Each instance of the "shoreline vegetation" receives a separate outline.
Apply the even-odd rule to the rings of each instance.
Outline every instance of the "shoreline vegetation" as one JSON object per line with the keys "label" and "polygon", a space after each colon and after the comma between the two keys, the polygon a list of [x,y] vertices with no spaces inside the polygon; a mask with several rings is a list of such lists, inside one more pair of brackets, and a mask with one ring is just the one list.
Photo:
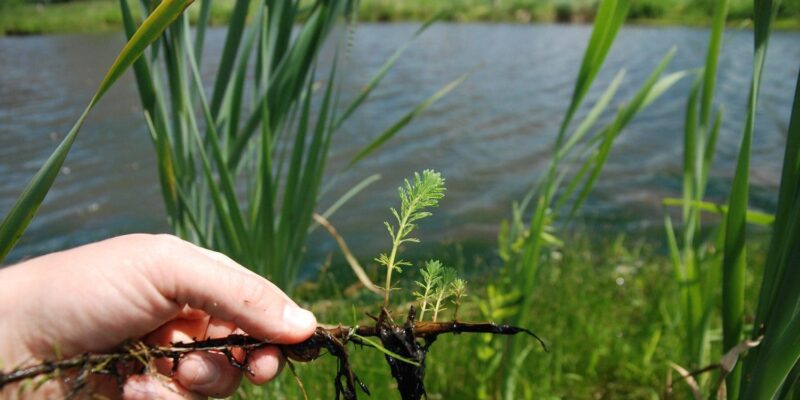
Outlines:
{"label": "shoreline vegetation", "polygon": [[[579,227],[574,233],[564,233],[562,239],[570,245],[564,249],[550,249],[544,259],[546,265],[531,307],[537,311],[529,327],[546,341],[550,352],[534,350],[519,376],[531,398],[658,398],[663,394],[670,363],[681,358],[682,339],[676,327],[678,310],[672,306],[679,284],[672,278],[672,266],[663,249],[663,238],[622,234],[597,235],[587,227]],[[431,398],[475,398],[475,386],[453,385],[453,380],[469,382],[485,388],[485,398],[499,398],[494,381],[472,365],[489,362],[486,348],[491,342],[488,338],[461,335],[440,340],[427,365],[426,386]],[[338,254],[322,267],[319,276],[300,285],[295,295],[298,301],[312,310],[321,322],[366,320],[364,315],[353,313],[375,304],[377,297],[357,283],[342,284],[355,279],[336,275],[334,271],[347,274],[349,269]],[[463,246],[453,245],[409,255],[416,266],[433,254],[440,256],[442,263],[467,273],[473,295],[467,299],[461,312],[463,321],[485,320],[488,305],[487,294],[499,289],[494,282],[499,267],[494,245],[473,244]],[[371,398],[391,398],[396,395],[391,376],[387,373],[380,353],[355,351],[352,355],[354,370],[373,392]],[[335,358],[317,360],[326,367],[296,364],[297,371],[308,394],[330,394],[330,369],[335,369]],[[302,393],[291,374],[283,374],[275,385],[246,388],[251,392],[236,398],[302,398]],[[749,237],[748,254],[750,265],[762,265],[769,234],[758,230]],[[409,294],[415,288],[410,284],[397,291],[395,314],[402,316],[414,299]],[[759,268],[747,271],[748,291],[756,291]],[[419,270],[409,267],[407,283],[417,279]],[[377,265],[370,265],[368,273],[378,277]],[[504,313],[506,309],[494,303],[495,312]],[[722,344],[714,339],[712,346],[717,350]],[[676,393],[683,394],[683,387],[676,384]],[[712,329],[722,329],[717,323]]]}
{"label": "shoreline vegetation", "polygon": [[[597,0],[443,0],[435,2],[424,0],[361,0],[359,19],[363,22],[391,22],[424,21],[439,13],[442,20],[451,22],[560,23],[588,23],[593,22]],[[62,2],[41,3],[24,0],[9,0],[0,6],[0,35],[31,35],[65,33],[86,33],[122,30],[122,22],[118,2],[113,0],[77,0]],[[708,26],[711,20],[713,1],[669,0],[642,0],[632,3],[628,21],[634,24],[647,25]],[[777,29],[800,29],[800,2],[784,2],[778,13],[775,25]],[[727,23],[733,27],[751,26],[749,18],[752,13],[752,1],[742,0],[731,0]],[[230,17],[235,0],[217,0],[212,3],[210,19],[212,25],[224,25]],[[192,20],[197,19],[198,7],[190,7],[189,12]]]}

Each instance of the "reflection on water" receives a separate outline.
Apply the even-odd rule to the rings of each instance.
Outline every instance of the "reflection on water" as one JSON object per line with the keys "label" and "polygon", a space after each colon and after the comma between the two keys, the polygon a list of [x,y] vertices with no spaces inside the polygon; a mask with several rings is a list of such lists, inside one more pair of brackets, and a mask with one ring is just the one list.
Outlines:
{"label": "reflection on water", "polygon": [[[433,219],[426,221],[421,237],[431,241],[472,238],[492,241],[499,221],[508,215],[511,202],[522,197],[546,165],[549,149],[571,94],[580,59],[591,28],[587,26],[476,24],[441,24],[433,27],[407,52],[368,103],[341,131],[331,150],[330,175],[340,171],[357,149],[442,85],[466,71],[475,71],[467,81],[404,131],[380,153],[340,176],[323,205],[369,174],[380,173],[384,178],[363,192],[331,220],[359,253],[368,256],[387,244],[381,222],[388,217],[388,207],[396,202],[395,187],[415,170],[435,168],[447,177],[448,195]],[[126,75],[88,119],[50,195],[10,259],[16,259],[126,232],[168,230],[160,197],[154,160],[132,79]],[[123,42],[120,34],[0,38],[0,212],[6,213],[24,185],[74,122]],[[682,117],[690,80],[684,80],[635,120],[624,133],[583,216],[627,230],[660,223],[660,198],[680,194]],[[800,33],[778,32],[771,40],[758,117],[753,159],[753,207],[773,210],[793,91],[800,61]],[[628,99],[670,46],[679,47],[669,71],[695,68],[703,62],[707,30],[683,28],[627,27],[623,30],[588,100],[594,100],[619,69],[627,68],[626,81],[617,98]],[[751,65],[752,35],[750,31],[729,31],[720,63],[718,100],[726,109],[716,164],[709,183],[709,198],[720,200],[727,192],[742,128]],[[414,24],[364,25],[358,28],[348,60],[344,97],[353,97],[389,55],[417,29]],[[315,233],[310,250],[313,259],[333,249],[333,242]],[[208,59],[218,58],[225,32],[214,29],[209,35]],[[202,67],[209,81],[216,66],[210,61]]]}

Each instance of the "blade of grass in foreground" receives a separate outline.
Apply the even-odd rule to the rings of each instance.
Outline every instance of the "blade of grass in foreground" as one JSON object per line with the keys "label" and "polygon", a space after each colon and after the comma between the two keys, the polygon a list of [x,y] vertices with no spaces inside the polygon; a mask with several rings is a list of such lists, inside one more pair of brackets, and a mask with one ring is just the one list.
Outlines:
{"label": "blade of grass in foreground", "polygon": [[[775,216],[767,213],[748,209],[746,212],[746,221],[751,224],[767,226],[772,225],[775,221]],[[706,212],[724,216],[727,214],[727,206],[705,201],[690,201],[690,206]],[[662,204],[666,206],[685,206],[685,200],[680,198],[666,198],[662,200]]]}
{"label": "blade of grass in foreground", "polygon": [[798,83],[795,91],[794,106],[788,133],[781,179],[776,217],[772,240],[768,251],[763,281],[760,292],[755,321],[756,326],[760,326],[769,316],[772,310],[776,308],[776,288],[779,276],[783,275],[786,266],[785,261],[785,255],[787,248],[784,244],[782,239],[787,237],[789,216],[793,209],[797,207],[796,200],[800,186],[800,119],[800,76],[798,76]]}
{"label": "blade of grass in foreground", "polygon": [[[792,114],[789,127],[775,225],[769,250],[762,289],[759,299],[757,321],[759,327],[763,323],[766,330],[761,349],[750,356],[755,360],[747,366],[752,378],[746,390],[744,398],[751,399],[772,398],[779,389],[786,379],[792,370],[797,369],[800,361],[800,318],[796,306],[800,300],[800,245],[800,194],[800,73],[798,76]],[[790,386],[783,389],[789,391]]]}
{"label": "blade of grass in foreground", "polygon": [[[723,321],[723,353],[740,343],[743,332],[746,254],[746,215],[749,193],[749,180],[750,158],[755,120],[756,108],[771,26],[775,11],[771,0],[756,0],[755,31],[755,51],[753,61],[753,73],[749,95],[747,116],[737,162],[733,185],[729,199],[728,213],[726,221],[725,242],[723,253],[722,311]],[[726,377],[728,399],[738,399],[741,377],[741,365],[739,365]]]}
{"label": "blade of grass in foreground", "polygon": [[183,11],[193,0],[164,0],[144,22],[123,48],[110,68],[90,102],[73,127],[34,177],[14,204],[0,226],[0,263],[6,257],[26,229],[51,187],[88,114],[108,90],[122,74],[143,52],[146,47],[158,38],[161,34]]}

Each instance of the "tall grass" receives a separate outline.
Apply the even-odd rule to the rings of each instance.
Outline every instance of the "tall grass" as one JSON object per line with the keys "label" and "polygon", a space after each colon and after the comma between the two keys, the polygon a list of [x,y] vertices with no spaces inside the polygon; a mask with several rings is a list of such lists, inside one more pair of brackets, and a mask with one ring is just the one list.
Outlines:
{"label": "tall grass", "polygon": [[[270,0],[253,5],[247,0],[236,0],[212,89],[208,94],[200,72],[206,25],[201,23],[192,36],[187,15],[167,30],[152,53],[135,64],[135,73],[142,104],[157,154],[162,193],[172,227],[179,236],[224,253],[290,291],[296,281],[306,239],[319,198],[324,194],[322,182],[329,148],[336,132],[366,99],[408,46],[399,48],[357,97],[348,104],[340,104],[339,76],[346,68],[348,39],[358,3],[351,0],[315,1],[311,2]],[[440,97],[452,90],[462,81],[461,77],[437,92],[379,134],[353,158],[352,165],[376,150]],[[127,33],[132,35],[135,24],[127,0],[120,0]],[[326,44],[334,47],[334,59],[324,72],[318,55]],[[200,13],[202,21],[210,5],[210,0],[202,0]],[[430,24],[425,24],[411,38],[418,36]]]}
{"label": "tall grass", "polygon": [[[625,72],[619,73],[599,99],[574,130],[569,129],[603,63],[628,12],[629,4],[627,0],[611,1],[600,3],[592,33],[581,64],[572,97],[557,135],[551,161],[542,179],[519,204],[515,204],[512,222],[505,224],[501,234],[500,247],[505,260],[506,292],[514,293],[514,324],[527,327],[534,322],[532,304],[542,264],[543,250],[549,245],[560,244],[552,233],[552,225],[561,216],[563,207],[572,204],[566,217],[572,217],[582,205],[599,177],[612,149],[616,139],[635,115],[651,103],[676,82],[684,76],[684,71],[661,77],[674,52],[670,51],[653,71],[633,97],[619,109],[610,123],[596,130],[594,126],[613,98]],[[506,365],[503,387],[503,399],[517,399],[518,372],[532,348],[517,339],[510,339],[505,350],[497,352],[492,365]],[[566,165],[579,165],[578,170],[571,173]],[[555,342],[552,347],[554,352],[564,351]],[[489,302],[498,301],[497,297],[489,293]],[[523,220],[529,212],[531,217],[526,224]]]}
{"label": "tall grass", "polygon": [[721,276],[719,254],[714,251],[713,243],[722,246],[723,230],[717,230],[716,238],[709,243],[701,237],[701,207],[713,158],[723,112],[720,106],[712,118],[712,113],[718,61],[723,37],[729,0],[718,0],[715,6],[713,23],[710,31],[705,66],[698,72],[687,102],[684,125],[683,170],[683,195],[681,199],[682,221],[682,248],[678,245],[669,214],[665,213],[665,225],[671,257],[679,285],[679,314],[683,322],[682,328],[686,342],[685,351],[686,362],[693,368],[703,366],[708,363],[708,340],[709,322],[717,302]]}
{"label": "tall grass", "polygon": [[136,31],[131,36],[104,77],[88,105],[69,132],[31,180],[0,224],[0,263],[8,255],[28,226],[55,180],[88,114],[132,63],[140,57],[148,46],[155,41],[168,26],[179,16],[193,0],[164,0],[152,12]]}
{"label": "tall grass", "polygon": [[[706,388],[709,394],[725,395],[730,399],[753,399],[786,398],[797,394],[797,382],[800,375],[800,314],[797,307],[800,302],[800,278],[797,265],[800,236],[797,227],[797,217],[800,213],[798,153],[800,149],[800,81],[796,90],[787,141],[776,216],[766,219],[748,210],[750,155],[755,133],[755,118],[759,92],[772,22],[779,6],[779,2],[756,0],[754,4],[754,46],[753,69],[745,123],[727,207],[718,207],[724,218],[711,245],[722,248],[722,257],[702,251],[704,244],[695,240],[700,226],[700,212],[708,203],[702,202],[721,116],[719,111],[712,124],[710,116],[714,77],[727,5],[727,0],[721,0],[716,3],[715,19],[710,38],[704,76],[695,83],[689,97],[686,119],[684,158],[683,217],[684,247],[679,251],[668,215],[665,221],[677,278],[681,284],[680,307],[684,312],[687,357],[694,368],[704,367],[707,362],[706,338],[713,308],[717,303],[717,289],[721,291],[722,353],[719,370],[720,379],[709,383]],[[748,297],[746,291],[745,277],[747,268],[747,223],[771,224],[772,232],[763,275],[757,278],[761,284],[760,293],[754,304],[756,309],[753,326],[746,326]],[[697,97],[701,95],[699,120],[697,112]]]}
{"label": "tall grass", "polygon": [[750,380],[746,383],[745,398],[765,398],[779,394],[779,398],[787,398],[791,391],[797,396],[800,373],[800,316],[797,306],[800,302],[800,245],[800,151],[800,74],[796,87],[784,159],[777,211],[755,315],[755,328],[751,336],[756,337],[763,331],[764,338],[760,348],[756,348],[746,361],[745,369]]}
{"label": "tall grass", "polygon": [[[763,332],[764,338],[759,349],[755,349],[745,362],[746,377],[742,382],[741,392],[747,398],[788,397],[791,393],[798,394],[797,385],[800,369],[800,314],[797,307],[800,302],[799,248],[800,238],[800,191],[800,169],[798,163],[800,152],[800,81],[795,91],[780,186],[777,211],[755,315],[755,328],[751,336],[757,337]],[[755,0],[755,13],[753,74],[748,102],[748,112],[729,207],[739,207],[739,214],[729,213],[728,225],[734,224],[741,226],[741,210],[747,203],[749,155],[755,123],[756,107],[770,33],[770,27],[781,1]],[[731,252],[731,263],[725,265],[731,269],[731,287],[735,290],[740,268],[744,269],[745,265],[739,262],[736,245],[744,240],[744,228],[737,230],[729,228],[728,233],[731,237],[726,239],[726,255]],[[731,293],[732,300],[723,304],[723,311],[735,320],[725,326],[730,328],[726,334],[731,340],[743,334],[735,324],[744,317],[743,313],[737,315],[739,298],[745,295],[742,290]],[[733,374],[728,385],[739,384],[741,377]]]}
{"label": "tall grass", "polygon": [[[725,221],[725,238],[723,251],[722,312],[723,334],[723,347],[726,351],[733,348],[741,341],[743,334],[745,292],[744,285],[746,262],[745,258],[746,228],[745,214],[749,199],[749,180],[750,158],[755,120],[756,108],[770,31],[770,26],[774,16],[771,0],[767,1],[755,0],[755,52],[753,60],[753,73],[748,101],[748,108],[742,141],[740,146],[733,183],[730,194],[727,217]],[[741,381],[741,366],[737,365],[728,375],[726,384],[729,400],[738,398]]]}

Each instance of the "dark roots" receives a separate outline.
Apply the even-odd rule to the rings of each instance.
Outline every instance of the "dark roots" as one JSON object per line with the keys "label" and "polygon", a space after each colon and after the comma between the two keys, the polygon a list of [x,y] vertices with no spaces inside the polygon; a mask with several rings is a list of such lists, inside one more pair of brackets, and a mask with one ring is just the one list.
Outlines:
{"label": "dark roots", "polygon": [[[309,362],[321,356],[324,350],[338,359],[338,367],[334,382],[336,398],[357,399],[357,388],[369,394],[367,386],[357,378],[350,365],[346,346],[348,342],[370,347],[376,347],[361,338],[376,337],[380,339],[386,358],[403,400],[417,400],[426,394],[424,384],[426,353],[440,334],[485,333],[503,335],[527,334],[536,339],[546,351],[545,343],[531,331],[518,327],[491,323],[441,322],[416,322],[416,312],[412,305],[403,326],[397,325],[386,309],[382,308],[379,317],[370,316],[375,320],[375,326],[336,327],[332,328],[318,327],[311,337],[302,342],[290,345],[276,344],[249,336],[235,334],[222,338],[201,340],[187,343],[180,342],[165,346],[148,346],[140,342],[131,342],[114,352],[99,354],[87,353],[71,358],[59,360],[46,360],[38,364],[17,368],[7,373],[0,373],[0,390],[6,385],[38,378],[61,378],[68,372],[72,372],[69,378],[64,378],[70,390],[69,398],[83,391],[91,375],[108,375],[116,377],[121,386],[127,376],[148,369],[152,359],[169,359],[173,361],[173,373],[186,353],[197,351],[213,352],[225,355],[230,363],[246,373],[252,373],[247,366],[248,356],[254,350],[268,346],[278,346],[287,359],[302,362]],[[245,357],[240,361],[233,354],[232,349],[242,349]],[[131,363],[141,366],[137,370],[131,371]]]}

